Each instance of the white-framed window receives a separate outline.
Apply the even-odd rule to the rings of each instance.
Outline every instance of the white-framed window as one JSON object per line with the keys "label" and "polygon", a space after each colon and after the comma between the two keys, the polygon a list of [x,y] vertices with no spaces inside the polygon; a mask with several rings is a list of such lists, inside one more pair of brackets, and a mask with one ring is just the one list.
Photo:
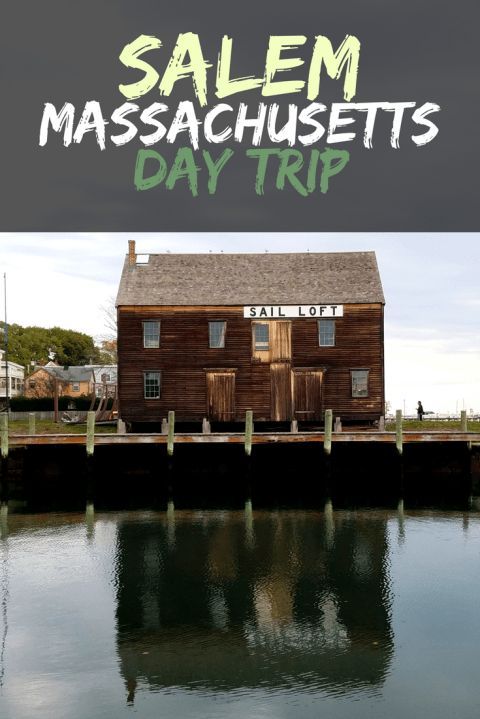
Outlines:
{"label": "white-framed window", "polygon": [[143,321],[143,344],[144,348],[159,348],[160,344],[160,321],[152,321]]}
{"label": "white-framed window", "polygon": [[209,348],[225,348],[226,326],[226,321],[209,321]]}
{"label": "white-framed window", "polygon": [[352,397],[368,397],[368,391],[369,369],[351,369],[351,375]]}
{"label": "white-framed window", "polygon": [[318,327],[319,347],[331,347],[335,346],[335,319],[318,319]]}
{"label": "white-framed window", "polygon": [[160,371],[147,371],[143,373],[144,379],[144,399],[160,399],[160,391],[161,375]]}
{"label": "white-framed window", "polygon": [[253,331],[254,351],[269,351],[269,324],[264,322],[254,322],[253,325]]}
{"label": "white-framed window", "polygon": [[72,383],[72,391],[77,392],[81,391],[80,390],[80,383]]}

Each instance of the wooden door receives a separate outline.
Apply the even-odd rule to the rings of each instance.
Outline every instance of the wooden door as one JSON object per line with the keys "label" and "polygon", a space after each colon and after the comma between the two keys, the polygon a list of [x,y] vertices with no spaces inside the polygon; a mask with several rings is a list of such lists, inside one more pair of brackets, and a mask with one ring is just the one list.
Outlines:
{"label": "wooden door", "polygon": [[293,397],[294,417],[298,420],[322,420],[322,395],[323,371],[315,368],[309,369],[296,368],[293,373]]}
{"label": "wooden door", "polygon": [[271,419],[275,421],[286,421],[291,419],[291,413],[292,405],[291,396],[292,392],[291,371],[291,364],[283,362],[281,363],[272,363],[270,366],[271,390]]}
{"label": "wooden door", "polygon": [[291,321],[275,321],[270,323],[271,327],[271,362],[287,361],[291,361],[292,356],[291,347]]}
{"label": "wooden door", "polygon": [[208,419],[216,421],[233,421],[235,417],[235,370],[213,370],[206,373],[207,391],[207,415]]}

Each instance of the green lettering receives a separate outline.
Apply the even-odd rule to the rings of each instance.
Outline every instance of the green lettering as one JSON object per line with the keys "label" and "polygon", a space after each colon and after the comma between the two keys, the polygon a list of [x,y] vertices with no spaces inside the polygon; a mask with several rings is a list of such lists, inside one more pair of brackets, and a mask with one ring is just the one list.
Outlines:
{"label": "green lettering", "polygon": [[[167,165],[165,160],[162,155],[155,151],[150,149],[138,149],[134,175],[134,182],[136,189],[141,191],[150,189],[161,183],[165,178],[167,171]],[[156,172],[148,177],[144,177],[146,160],[155,160],[158,164],[158,168]]]}
{"label": "green lettering", "polygon": [[280,150],[264,149],[250,149],[246,151],[246,156],[249,157],[258,158],[258,162],[257,169],[255,187],[256,194],[260,195],[264,195],[264,185],[268,162],[270,156],[274,155],[278,157],[280,156],[281,152]]}
{"label": "green lettering", "polygon": [[190,147],[183,147],[178,150],[172,167],[165,182],[167,189],[172,190],[175,186],[177,181],[185,177],[187,178],[188,183],[191,193],[195,198],[198,194],[198,172],[200,168],[196,166],[193,151]]}
{"label": "green lettering", "polygon": [[[282,150],[280,153],[280,164],[277,176],[276,185],[277,189],[282,190],[285,188],[285,182],[287,179],[296,191],[303,196],[307,196],[308,192],[298,179],[296,175],[300,171],[303,166],[303,154],[299,150],[295,150]],[[293,158],[293,161],[290,165],[290,159]]]}
{"label": "green lettering", "polygon": [[326,193],[329,188],[329,182],[330,178],[340,173],[348,163],[350,158],[350,153],[345,150],[327,148],[321,153],[320,157],[323,163],[323,167],[320,182],[320,189],[322,193]]}
{"label": "green lettering", "polygon": [[221,171],[227,162],[233,155],[234,151],[228,148],[222,152],[219,158],[215,161],[212,160],[209,150],[203,150],[203,157],[209,173],[208,188],[209,194],[215,194],[217,187],[218,177]]}

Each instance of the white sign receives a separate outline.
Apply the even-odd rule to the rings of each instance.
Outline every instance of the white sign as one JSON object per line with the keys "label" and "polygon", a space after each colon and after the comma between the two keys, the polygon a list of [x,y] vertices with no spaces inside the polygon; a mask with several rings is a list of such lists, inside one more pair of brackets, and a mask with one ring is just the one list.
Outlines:
{"label": "white sign", "polygon": [[343,317],[343,305],[329,304],[322,304],[320,305],[301,305],[275,306],[271,305],[261,306],[244,306],[244,318],[255,319],[312,318],[330,318]]}

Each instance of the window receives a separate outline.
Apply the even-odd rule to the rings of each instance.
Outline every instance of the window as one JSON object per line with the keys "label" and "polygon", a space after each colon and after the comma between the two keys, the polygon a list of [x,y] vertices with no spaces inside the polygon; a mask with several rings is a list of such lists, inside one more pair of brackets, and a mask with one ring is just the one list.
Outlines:
{"label": "window", "polygon": [[225,348],[226,321],[210,321],[209,324],[209,348]]}
{"label": "window", "polygon": [[144,348],[158,348],[160,344],[160,321],[143,321],[143,344]]}
{"label": "window", "polygon": [[257,323],[259,322],[253,324],[254,338],[254,349],[257,351],[269,351],[269,327],[268,323]]}
{"label": "window", "polygon": [[144,373],[144,395],[145,399],[160,399],[160,371],[149,371]]}
{"label": "window", "polygon": [[80,384],[78,383],[72,383],[72,391],[77,392],[81,391],[80,390]]}
{"label": "window", "polygon": [[335,320],[331,319],[319,319],[318,322],[319,342],[319,346],[326,347],[335,346]]}
{"label": "window", "polygon": [[358,369],[356,370],[351,370],[352,392],[352,397],[368,397],[368,386],[369,370],[365,369]]}
{"label": "window", "polygon": [[36,385],[36,381],[34,380],[30,380],[29,383],[29,388],[31,389],[35,389]]}

